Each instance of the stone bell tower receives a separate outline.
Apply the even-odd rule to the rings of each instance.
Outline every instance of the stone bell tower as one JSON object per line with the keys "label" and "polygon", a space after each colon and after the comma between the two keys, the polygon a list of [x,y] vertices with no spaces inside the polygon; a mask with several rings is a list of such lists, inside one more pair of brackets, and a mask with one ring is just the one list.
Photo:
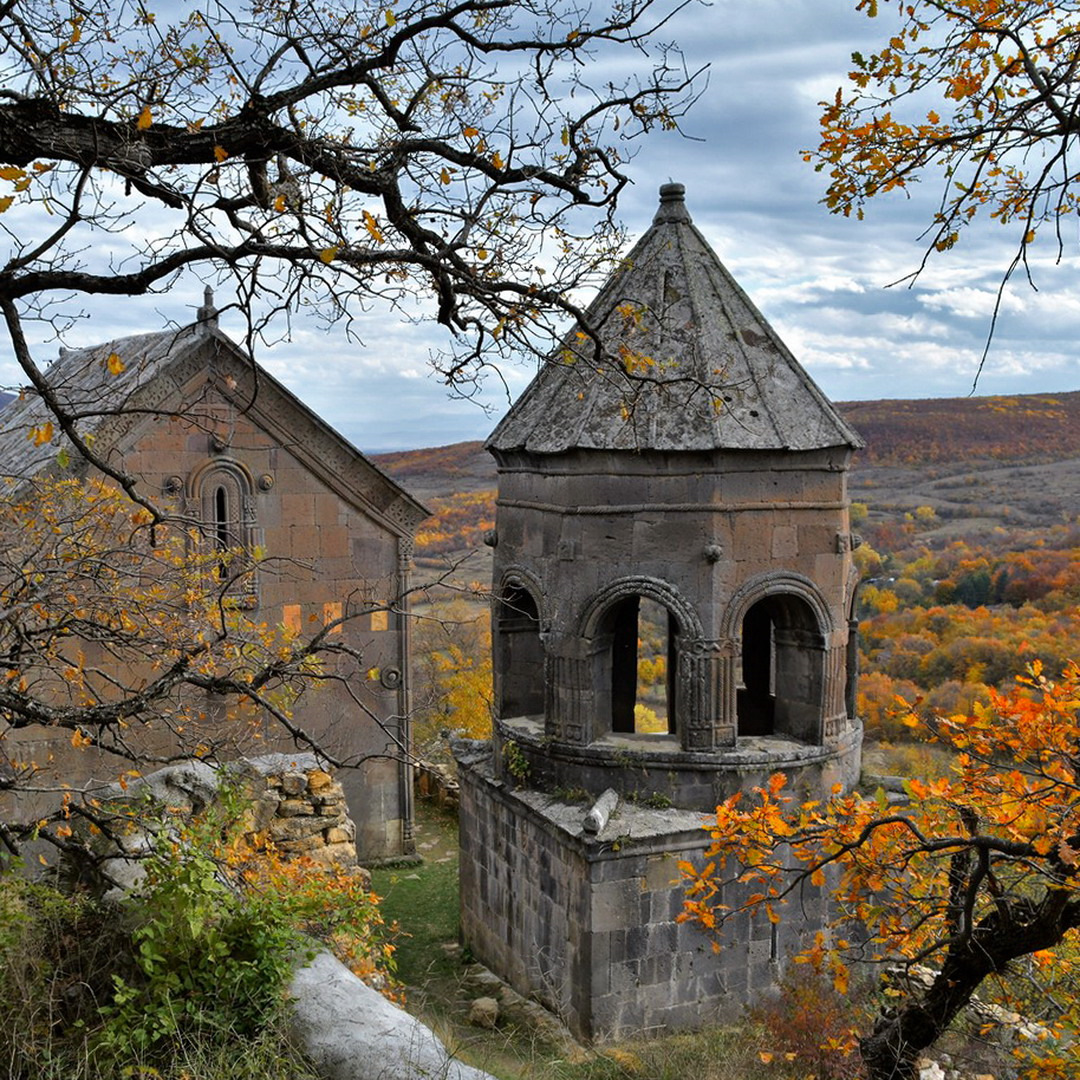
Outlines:
{"label": "stone bell tower", "polygon": [[[587,320],[550,359],[486,442],[499,472],[494,561],[495,732],[491,745],[460,745],[463,935],[475,955],[523,992],[536,995],[585,1039],[702,1025],[771,984],[800,933],[821,923],[813,901],[780,928],[743,921],[717,956],[695,928],[673,921],[682,904],[675,863],[703,850],[702,815],[735,790],[750,788],[781,769],[808,797],[858,780],[862,729],[853,714],[855,583],[845,475],[851,455],[862,443],[810,379],[692,225],[680,184],[666,184],[653,224],[587,310]],[[647,730],[640,710],[639,641],[657,639],[664,684]]]}

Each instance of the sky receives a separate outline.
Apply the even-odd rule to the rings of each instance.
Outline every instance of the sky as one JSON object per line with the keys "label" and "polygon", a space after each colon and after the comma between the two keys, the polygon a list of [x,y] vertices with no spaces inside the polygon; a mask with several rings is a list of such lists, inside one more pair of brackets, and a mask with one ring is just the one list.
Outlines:
{"label": "sky", "polygon": [[[1000,278],[1011,257],[1016,237],[990,222],[947,254],[934,257],[913,287],[894,283],[918,267],[923,250],[920,239],[941,189],[931,179],[910,198],[898,193],[871,205],[863,222],[830,215],[820,204],[825,182],[800,155],[815,145],[820,103],[843,83],[853,49],[867,51],[889,33],[890,6],[874,21],[855,11],[855,0],[718,0],[686,10],[661,36],[681,44],[690,68],[710,64],[708,87],[682,125],[684,134],[657,133],[642,141],[627,170],[634,183],[619,204],[631,244],[650,225],[660,183],[683,182],[694,223],[812,377],[832,400],[963,396],[971,392]],[[535,370],[530,364],[504,370],[505,387],[490,379],[479,402],[451,398],[429,370],[429,352],[440,345],[437,328],[405,324],[392,314],[376,311],[360,318],[361,345],[296,316],[290,338],[262,351],[259,359],[269,370],[359,448],[370,453],[484,438]],[[1080,390],[1076,343],[1080,335],[1080,239],[1074,227],[1061,260],[1035,259],[1035,290],[1018,277],[1006,293],[992,348],[976,389],[980,395]],[[91,306],[80,331],[90,343],[188,320],[202,288],[193,280],[165,296]],[[225,315],[221,329],[241,337],[240,319]],[[55,354],[55,343],[36,351],[43,360]]]}

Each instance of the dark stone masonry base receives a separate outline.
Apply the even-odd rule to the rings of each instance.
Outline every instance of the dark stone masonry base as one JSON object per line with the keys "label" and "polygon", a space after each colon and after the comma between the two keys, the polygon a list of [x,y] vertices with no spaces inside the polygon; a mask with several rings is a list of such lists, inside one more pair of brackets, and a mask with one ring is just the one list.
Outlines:
{"label": "dark stone masonry base", "polygon": [[765,918],[737,917],[725,931],[723,948],[716,953],[709,938],[693,925],[676,923],[683,901],[678,862],[699,858],[708,841],[702,813],[675,809],[655,810],[624,801],[597,835],[588,835],[581,826],[589,805],[566,802],[526,787],[512,790],[495,778],[486,744],[459,744],[462,929],[464,942],[474,955],[522,994],[536,998],[562,1020],[577,1038],[587,1042],[699,1028],[736,1016],[753,998],[773,992],[787,956],[823,925],[821,896],[802,896],[798,917],[774,926]]}

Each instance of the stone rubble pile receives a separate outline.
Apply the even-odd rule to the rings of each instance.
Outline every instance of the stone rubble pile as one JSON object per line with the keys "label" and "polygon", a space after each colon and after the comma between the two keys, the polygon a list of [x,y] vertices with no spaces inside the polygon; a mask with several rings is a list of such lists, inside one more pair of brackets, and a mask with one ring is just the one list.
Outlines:
{"label": "stone rubble pile", "polygon": [[306,856],[323,865],[351,868],[356,866],[355,827],[348,814],[342,785],[326,771],[312,754],[298,755],[276,754],[244,761],[243,775],[252,797],[253,832],[262,833],[285,855]]}

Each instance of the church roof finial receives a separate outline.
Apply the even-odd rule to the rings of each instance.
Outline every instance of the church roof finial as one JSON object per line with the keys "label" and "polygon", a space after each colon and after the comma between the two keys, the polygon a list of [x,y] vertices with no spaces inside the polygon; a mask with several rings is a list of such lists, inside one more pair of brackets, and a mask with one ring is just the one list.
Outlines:
{"label": "church roof finial", "polygon": [[680,183],[670,182],[661,186],[659,191],[660,199],[660,205],[654,218],[654,224],[659,224],[667,222],[676,222],[691,223],[691,218],[685,204],[685,186]]}
{"label": "church roof finial", "polygon": [[197,322],[201,328],[208,330],[217,329],[218,310],[214,305],[214,295],[211,286],[207,285],[204,290],[204,303],[197,311]]}

